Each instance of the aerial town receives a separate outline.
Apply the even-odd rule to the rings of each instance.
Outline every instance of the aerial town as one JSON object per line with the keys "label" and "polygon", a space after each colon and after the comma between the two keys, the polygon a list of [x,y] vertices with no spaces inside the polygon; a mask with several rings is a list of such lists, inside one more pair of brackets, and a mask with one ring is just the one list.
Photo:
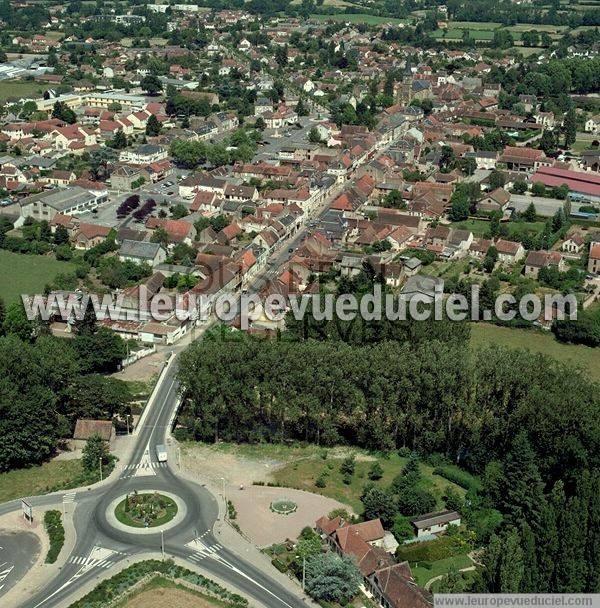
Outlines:
{"label": "aerial town", "polygon": [[[452,594],[477,597],[495,594],[575,594],[590,607],[600,592],[600,12],[599,0],[464,0],[451,3],[361,0],[210,0],[202,4],[33,0],[0,0],[0,605],[6,608],[213,607],[432,608]],[[363,305],[390,296],[410,306],[413,317],[369,318]],[[328,298],[354,299],[363,317],[323,316],[318,309]],[[279,301],[280,315],[246,311],[243,302]],[[416,313],[443,302],[442,317],[422,321]],[[471,315],[454,320],[449,305],[460,297]],[[179,314],[191,302],[201,301],[200,315]],[[296,302],[312,297],[299,317]],[[228,316],[213,303],[228,300]]]}

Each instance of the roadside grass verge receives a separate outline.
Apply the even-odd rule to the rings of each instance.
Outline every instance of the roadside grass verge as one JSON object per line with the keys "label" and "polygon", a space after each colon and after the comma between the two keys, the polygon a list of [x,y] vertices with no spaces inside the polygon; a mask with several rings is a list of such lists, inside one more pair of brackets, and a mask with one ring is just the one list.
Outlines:
{"label": "roadside grass verge", "polygon": [[78,479],[83,472],[80,460],[53,460],[37,466],[0,473],[0,504],[15,499],[43,494],[70,487],[74,480]]}

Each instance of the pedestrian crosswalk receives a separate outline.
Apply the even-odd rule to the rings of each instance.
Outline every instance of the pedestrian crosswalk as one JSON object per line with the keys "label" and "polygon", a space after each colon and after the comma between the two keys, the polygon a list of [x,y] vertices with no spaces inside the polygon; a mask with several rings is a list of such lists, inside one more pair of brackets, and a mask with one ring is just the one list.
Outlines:
{"label": "pedestrian crosswalk", "polygon": [[159,469],[163,469],[167,467],[167,462],[157,462],[146,460],[139,463],[127,465],[123,468],[122,478],[138,476],[151,476],[156,475],[156,471]]}
{"label": "pedestrian crosswalk", "polygon": [[199,562],[206,558],[218,558],[217,554],[223,547],[218,543],[211,543],[208,541],[204,542],[199,539],[196,539],[185,545],[192,550],[193,554],[190,558],[192,561]]}
{"label": "pedestrian crosswalk", "polygon": [[73,492],[66,493],[63,495],[62,500],[63,503],[71,503],[75,502],[77,492],[75,491],[71,491]]}
{"label": "pedestrian crosswalk", "polygon": [[86,571],[93,568],[110,568],[115,562],[115,556],[121,555],[120,552],[98,546],[94,546],[88,556],[71,556],[68,561],[68,562],[82,567],[80,571],[84,570]]}

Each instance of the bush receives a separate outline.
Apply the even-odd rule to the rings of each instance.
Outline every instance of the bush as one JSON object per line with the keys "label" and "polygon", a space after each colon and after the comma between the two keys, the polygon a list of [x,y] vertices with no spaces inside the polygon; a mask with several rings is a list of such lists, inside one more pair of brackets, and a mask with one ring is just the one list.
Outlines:
{"label": "bush", "polygon": [[374,481],[377,480],[381,479],[383,475],[383,469],[380,464],[376,460],[370,468],[368,474],[369,479]]}
{"label": "bush", "polygon": [[318,488],[325,488],[327,484],[326,483],[326,479],[325,474],[321,473],[315,482],[315,486]]}
{"label": "bush", "polygon": [[64,528],[61,519],[61,513],[57,510],[50,510],[45,513],[44,518],[44,525],[49,537],[50,546],[46,558],[46,563],[55,563],[64,544],[65,537]]}
{"label": "bush", "polygon": [[279,558],[275,558],[271,560],[271,564],[279,571],[283,573],[287,572],[288,568],[287,564],[280,559]]}

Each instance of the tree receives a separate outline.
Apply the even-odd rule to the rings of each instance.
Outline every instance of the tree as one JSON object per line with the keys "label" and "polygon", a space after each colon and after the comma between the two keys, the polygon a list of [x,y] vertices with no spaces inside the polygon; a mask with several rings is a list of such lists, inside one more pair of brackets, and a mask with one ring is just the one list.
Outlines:
{"label": "tree", "polygon": [[88,438],[82,452],[82,467],[89,473],[97,471],[109,461],[109,451],[108,444],[99,435],[95,434]]}
{"label": "tree", "polygon": [[540,140],[539,146],[546,154],[550,154],[556,151],[557,141],[554,131],[549,130],[545,129]]}
{"label": "tree", "polygon": [[461,221],[467,219],[469,215],[470,211],[470,205],[469,201],[467,197],[460,193],[455,192],[451,198],[451,208],[449,214],[450,219],[453,221]]}
{"label": "tree", "polygon": [[376,487],[372,487],[362,498],[364,509],[364,513],[365,521],[380,518],[384,527],[390,526],[394,520],[398,511],[393,495],[383,488]]}
{"label": "tree", "polygon": [[69,243],[69,232],[65,226],[59,224],[55,229],[54,238],[54,243],[57,245],[61,245]]}
{"label": "tree", "polygon": [[163,90],[163,86],[160,80],[156,75],[152,74],[148,74],[142,79],[140,83],[140,87],[150,95],[155,95]]}
{"label": "tree", "polygon": [[32,339],[34,328],[34,323],[27,319],[24,307],[21,303],[13,303],[8,306],[6,310],[3,322],[3,333],[6,335],[13,335],[18,337],[24,341],[28,341]]}
{"label": "tree", "polygon": [[505,174],[495,169],[490,173],[488,180],[490,187],[494,189],[496,188],[503,187],[506,182]]}
{"label": "tree", "polygon": [[409,520],[405,517],[401,515],[397,515],[394,520],[392,530],[394,537],[398,543],[402,543],[405,540],[413,537],[413,530],[412,525]]}
{"label": "tree", "polygon": [[456,157],[452,147],[445,145],[441,147],[441,152],[439,164],[441,171],[445,173],[449,172],[455,167],[456,163]]}
{"label": "tree", "polygon": [[313,126],[310,130],[308,136],[308,141],[312,143],[321,143],[322,141],[321,136],[317,128]]}
{"label": "tree", "polygon": [[170,241],[169,236],[166,230],[162,227],[157,227],[154,231],[151,237],[151,242],[155,243],[159,243],[166,247]]}
{"label": "tree", "polygon": [[496,247],[492,245],[489,247],[483,262],[483,267],[486,272],[491,273],[493,270],[498,259],[498,252]]}
{"label": "tree", "polygon": [[111,140],[106,144],[114,149],[118,150],[126,148],[128,144],[127,138],[121,128],[115,134],[112,140]]}
{"label": "tree", "polygon": [[533,202],[531,202],[527,207],[523,214],[523,219],[527,221],[528,222],[532,222],[536,221],[537,217],[537,211],[535,206]]}
{"label": "tree", "polygon": [[378,461],[375,461],[370,468],[368,474],[369,479],[373,481],[381,479],[383,475],[383,469]]}
{"label": "tree", "polygon": [[127,414],[131,411],[129,406],[132,396],[127,384],[121,380],[96,374],[81,376],[75,378],[65,392],[66,404],[65,414],[73,424],[77,418],[100,419],[109,419],[118,414]]}
{"label": "tree", "polygon": [[575,143],[577,135],[577,119],[574,107],[573,107],[566,113],[563,124],[565,147],[570,147]]}
{"label": "tree", "polygon": [[327,553],[313,556],[306,561],[306,590],[311,597],[318,601],[345,603],[356,595],[362,582],[362,575],[351,558],[347,556],[341,557],[331,551]]}
{"label": "tree", "polygon": [[66,103],[57,101],[53,106],[52,117],[63,121],[70,124],[75,124],[77,117],[74,111],[66,105]]}
{"label": "tree", "polygon": [[258,118],[257,116],[254,126],[254,128],[260,131],[264,131],[266,128],[266,123],[263,117],[259,116]]}
{"label": "tree", "polygon": [[162,127],[161,123],[154,114],[151,114],[147,121],[145,131],[146,135],[151,136],[156,136],[160,134]]}
{"label": "tree", "polygon": [[541,182],[535,182],[532,186],[532,195],[535,196],[540,197],[544,197],[546,194],[546,185]]}
{"label": "tree", "polygon": [[73,346],[79,356],[80,366],[83,373],[97,372],[100,373],[112,372],[116,371],[127,354],[126,345],[119,335],[107,328],[100,327],[93,333],[79,334],[72,340]]}
{"label": "tree", "polygon": [[296,106],[296,113],[300,116],[308,116],[309,112],[309,110],[306,103],[302,97],[301,97],[298,102]]}

